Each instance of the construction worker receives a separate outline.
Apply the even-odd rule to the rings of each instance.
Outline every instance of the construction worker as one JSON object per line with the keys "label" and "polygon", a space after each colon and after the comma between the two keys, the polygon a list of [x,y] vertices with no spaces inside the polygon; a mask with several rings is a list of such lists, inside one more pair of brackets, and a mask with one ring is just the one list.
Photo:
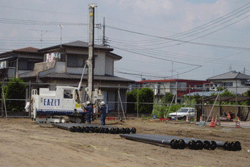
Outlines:
{"label": "construction worker", "polygon": [[101,125],[105,125],[106,113],[106,106],[104,101],[103,101],[100,103],[101,107],[100,105],[101,119]]}
{"label": "construction worker", "polygon": [[86,103],[87,106],[83,109],[86,111],[86,115],[87,119],[86,119],[88,124],[91,124],[91,117],[93,112],[93,108],[90,102],[88,100]]}

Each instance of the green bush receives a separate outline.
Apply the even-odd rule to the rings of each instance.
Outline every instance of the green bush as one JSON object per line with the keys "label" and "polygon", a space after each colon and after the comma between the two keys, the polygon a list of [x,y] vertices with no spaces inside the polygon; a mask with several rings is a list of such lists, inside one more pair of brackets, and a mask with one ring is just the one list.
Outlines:
{"label": "green bush", "polygon": [[[26,86],[20,78],[16,78],[9,80],[9,81],[5,87],[4,86],[5,94],[5,99],[25,99],[26,93]],[[6,100],[6,105],[7,111],[23,111],[25,106],[25,102],[22,100]]]}
{"label": "green bush", "polygon": [[[142,114],[151,114],[153,109],[153,106],[154,94],[153,90],[149,88],[143,88],[139,90],[139,107],[138,105],[139,113]],[[137,102],[135,106],[137,109],[138,102]]]}
{"label": "green bush", "polygon": [[169,108],[169,105],[157,104],[155,104],[154,107],[154,112],[152,114],[156,115],[158,119],[159,118],[168,117],[168,113],[169,114],[173,112],[176,112],[178,110],[182,107],[184,106],[181,104],[172,104]]}
{"label": "green bush", "polygon": [[166,94],[161,98],[161,102],[165,104],[167,103],[171,103],[172,100],[174,96],[173,94],[166,92],[168,93],[164,93]]}
{"label": "green bush", "polygon": [[157,116],[157,118],[163,118],[165,113],[167,109],[167,106],[165,105],[158,104],[154,104],[153,109],[154,107],[153,114]]}
{"label": "green bush", "polygon": [[137,100],[137,98],[138,90],[136,89],[130,92],[127,92],[127,103],[128,101],[127,109],[127,113],[136,113],[137,110],[136,109],[135,104]]}
{"label": "green bush", "polygon": [[[136,89],[130,92],[127,92],[127,97],[128,107],[127,112],[129,113],[133,113],[137,112],[137,108],[140,114],[151,114],[153,109],[153,105],[154,93],[152,89],[148,88],[143,88],[139,90],[137,89]],[[139,103],[136,101],[139,99]],[[139,94],[139,98],[138,97]]]}

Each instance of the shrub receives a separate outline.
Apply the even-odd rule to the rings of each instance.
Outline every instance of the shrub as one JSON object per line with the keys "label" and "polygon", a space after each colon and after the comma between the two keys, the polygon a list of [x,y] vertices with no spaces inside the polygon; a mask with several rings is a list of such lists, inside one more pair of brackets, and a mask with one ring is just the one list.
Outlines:
{"label": "shrub", "polygon": [[[137,89],[136,89],[130,92],[127,92],[128,112],[127,110],[128,113],[133,113],[137,112],[137,108],[140,114],[151,114],[153,108],[153,104],[154,94],[153,90],[149,88],[143,88],[139,90]],[[139,99],[139,103],[136,101]],[[138,97],[139,94],[139,98]]]}
{"label": "shrub", "polygon": [[[142,114],[151,114],[153,109],[153,106],[154,94],[153,90],[149,88],[143,88],[139,90],[139,104],[138,109],[139,107],[139,113]],[[137,108],[138,103],[136,103],[135,107]]]}
{"label": "shrub", "polygon": [[[20,78],[16,78],[9,80],[9,81],[5,87],[4,86],[5,94],[5,99],[25,99],[26,93],[26,86]],[[20,100],[6,100],[6,107],[8,111],[23,111],[25,106],[25,102]]]}

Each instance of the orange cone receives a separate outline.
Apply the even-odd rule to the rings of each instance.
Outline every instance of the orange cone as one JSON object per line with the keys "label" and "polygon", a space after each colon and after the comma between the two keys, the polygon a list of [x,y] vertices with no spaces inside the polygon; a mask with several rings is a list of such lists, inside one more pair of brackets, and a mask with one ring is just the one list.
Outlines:
{"label": "orange cone", "polygon": [[215,127],[216,126],[214,122],[214,117],[212,115],[212,119],[210,123],[210,127]]}

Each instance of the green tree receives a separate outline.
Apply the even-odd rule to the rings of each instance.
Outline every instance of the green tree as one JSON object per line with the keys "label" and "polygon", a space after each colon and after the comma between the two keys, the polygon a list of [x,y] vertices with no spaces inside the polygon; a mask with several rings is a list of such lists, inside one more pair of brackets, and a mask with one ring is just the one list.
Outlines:
{"label": "green tree", "polygon": [[[4,86],[5,94],[5,99],[25,99],[26,93],[26,86],[20,78],[16,78],[9,80],[9,81],[5,87]],[[21,100],[6,100],[6,106],[8,111],[23,111],[25,106],[25,102]]]}
{"label": "green tree", "polygon": [[[153,106],[154,94],[153,90],[149,88],[143,88],[139,90],[139,107],[138,105],[139,111],[139,113],[142,114],[151,114],[153,109]],[[136,108],[138,104],[138,103],[136,103]]]}
{"label": "green tree", "polygon": [[166,104],[167,103],[171,103],[172,100],[174,95],[168,92],[166,93],[165,94],[162,98],[162,100],[161,98],[162,103]]}
{"label": "green tree", "polygon": [[128,101],[127,109],[127,113],[135,113],[136,111],[135,103],[137,102],[138,89],[134,89],[133,91],[129,92],[127,92],[127,103]]}
{"label": "green tree", "polygon": [[220,95],[221,96],[227,96],[225,97],[235,96],[235,94],[234,93],[229,91],[230,90],[225,89]]}
{"label": "green tree", "polygon": [[218,91],[222,91],[226,89],[222,87],[221,87],[217,87],[216,90]]}
{"label": "green tree", "polygon": [[[153,105],[154,93],[152,89],[148,88],[143,88],[139,90],[137,89],[132,90],[134,91],[128,92],[127,93],[128,111],[126,112],[131,113],[137,112],[137,108],[140,114],[151,114],[151,113],[153,109]],[[139,102],[138,104],[138,100],[139,98]]]}
{"label": "green tree", "polygon": [[[246,93],[246,96],[249,97],[250,97],[250,91],[249,89]],[[248,100],[246,100],[246,105],[248,105],[249,107],[250,103],[250,99]]]}

